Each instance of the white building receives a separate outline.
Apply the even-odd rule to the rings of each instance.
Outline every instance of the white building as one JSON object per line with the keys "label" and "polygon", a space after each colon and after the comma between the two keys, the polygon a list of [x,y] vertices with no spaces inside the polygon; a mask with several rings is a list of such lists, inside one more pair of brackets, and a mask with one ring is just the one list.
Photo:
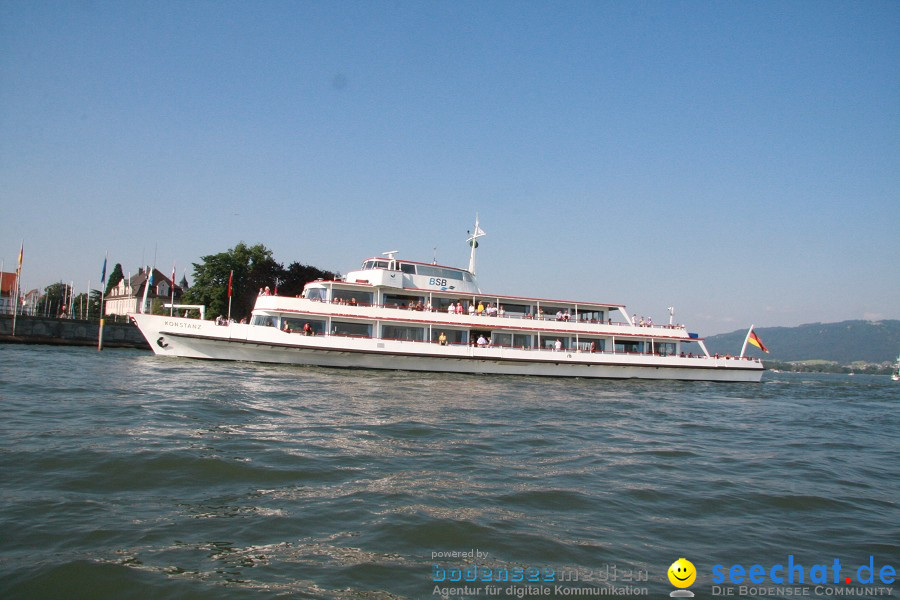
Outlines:
{"label": "white building", "polygon": [[[149,270],[140,269],[137,275],[122,280],[111,290],[105,301],[105,315],[124,315],[131,313],[140,312],[140,305],[144,296],[144,289],[147,284]],[[176,304],[183,294],[187,280],[182,278],[182,285],[174,284],[171,279],[157,269],[152,269],[152,285],[147,293],[148,304],[152,305],[153,300],[158,298],[164,303],[172,301],[172,290],[174,285],[174,297]]]}

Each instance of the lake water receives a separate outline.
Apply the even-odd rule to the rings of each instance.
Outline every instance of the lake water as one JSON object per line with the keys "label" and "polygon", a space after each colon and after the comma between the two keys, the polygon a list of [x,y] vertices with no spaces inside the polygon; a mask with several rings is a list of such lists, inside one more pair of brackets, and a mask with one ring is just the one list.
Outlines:
{"label": "lake water", "polygon": [[[377,372],[166,359],[142,351],[0,345],[0,598],[441,598],[569,598],[596,595],[663,598],[675,589],[666,573],[679,556],[690,560],[698,572],[691,589],[699,598],[739,596],[793,597],[788,588],[806,589],[809,597],[900,596],[898,583],[884,584],[900,563],[900,386],[886,377],[766,373],[762,384],[614,381]],[[728,578],[734,564],[736,577],[760,564],[765,582],[748,591]],[[792,581],[776,565],[793,566]]]}

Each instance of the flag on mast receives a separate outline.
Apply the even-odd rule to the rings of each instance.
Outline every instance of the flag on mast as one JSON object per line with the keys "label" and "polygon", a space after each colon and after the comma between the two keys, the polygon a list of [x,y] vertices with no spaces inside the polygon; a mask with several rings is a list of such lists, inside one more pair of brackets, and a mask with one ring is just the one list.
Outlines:
{"label": "flag on mast", "polygon": [[233,270],[231,270],[229,276],[227,294],[228,292],[228,307],[227,320],[230,324],[231,317],[232,299],[232,290],[233,274]]}
{"label": "flag on mast", "polygon": [[769,353],[769,351],[754,331],[751,330],[748,338],[748,342],[761,350],[766,353]]}
{"label": "flag on mast", "polygon": [[173,260],[173,266],[171,280],[171,293],[170,312],[170,316],[174,315],[175,286],[176,268],[176,264]]}
{"label": "flag on mast", "polygon": [[[106,278],[106,273],[108,257],[108,251],[104,258],[101,276],[101,293],[99,309],[100,314],[99,317],[98,340],[98,351],[102,351],[103,343],[103,331],[105,322],[104,317],[105,284]],[[90,294],[90,284],[88,287],[88,294]]]}
{"label": "flag on mast", "polygon": [[153,269],[148,267],[149,275],[146,283],[145,284],[141,306],[141,313],[149,312],[147,304],[148,300],[148,295],[150,287],[152,287],[153,283]]}
{"label": "flag on mast", "polygon": [[740,353],[740,358],[744,357],[747,345],[749,343],[757,347],[765,353],[769,353],[769,350],[768,350],[754,331],[754,324],[749,329]]}
{"label": "flag on mast", "polygon": [[24,240],[23,240],[20,247],[17,264],[16,275],[14,307],[12,325],[12,335],[15,337],[17,317],[19,310],[20,298],[19,300],[21,286],[20,285],[21,274],[24,252]]}

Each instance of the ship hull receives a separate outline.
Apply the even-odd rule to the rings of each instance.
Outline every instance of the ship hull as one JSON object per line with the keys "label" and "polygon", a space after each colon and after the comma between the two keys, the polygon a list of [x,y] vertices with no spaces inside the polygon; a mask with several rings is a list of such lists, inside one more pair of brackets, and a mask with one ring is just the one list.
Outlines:
{"label": "ship hull", "polygon": [[485,374],[622,379],[688,380],[731,382],[760,382],[763,366],[756,361],[709,357],[691,358],[639,354],[578,352],[460,345],[443,346],[432,343],[335,336],[308,336],[280,331],[272,327],[240,324],[218,325],[210,321],[141,314],[135,314],[133,319],[157,355],[189,358],[332,367]]}

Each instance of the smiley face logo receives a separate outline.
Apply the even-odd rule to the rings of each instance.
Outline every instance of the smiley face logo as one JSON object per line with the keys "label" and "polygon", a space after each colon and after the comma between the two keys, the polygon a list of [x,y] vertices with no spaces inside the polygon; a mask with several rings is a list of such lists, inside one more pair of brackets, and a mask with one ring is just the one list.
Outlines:
{"label": "smiley face logo", "polygon": [[677,588],[686,588],[692,585],[696,579],[697,571],[693,564],[685,558],[680,558],[669,567],[667,572],[670,583]]}

